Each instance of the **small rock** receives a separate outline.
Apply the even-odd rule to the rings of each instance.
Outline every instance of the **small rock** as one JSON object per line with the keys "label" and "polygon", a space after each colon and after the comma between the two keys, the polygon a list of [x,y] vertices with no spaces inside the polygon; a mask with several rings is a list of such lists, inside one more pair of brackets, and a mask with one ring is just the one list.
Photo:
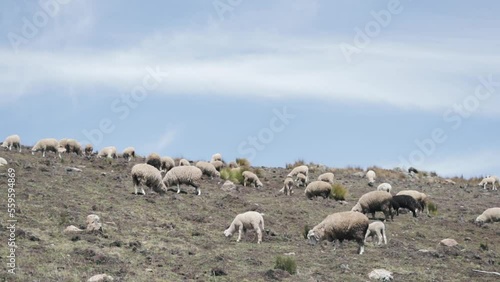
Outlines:
{"label": "small rock", "polygon": [[473,240],[469,237],[466,237],[465,236],[464,241],[470,241]]}
{"label": "small rock", "polygon": [[103,282],[114,281],[113,277],[110,276],[106,274],[98,274],[93,276],[89,279],[86,281],[91,282]]}
{"label": "small rock", "polygon": [[63,232],[64,233],[73,233],[82,232],[83,230],[73,225],[69,225],[71,226],[66,227]]}
{"label": "small rock", "polygon": [[285,256],[294,256],[295,254],[295,252],[290,252],[288,253],[284,253]]}
{"label": "small rock", "polygon": [[458,245],[458,242],[457,241],[453,239],[447,238],[448,239],[443,239],[439,244],[443,246],[449,247],[453,247]]}
{"label": "small rock", "polygon": [[102,176],[106,176],[108,174],[106,172],[102,172],[101,174]]}
{"label": "small rock", "polygon": [[87,224],[87,228],[86,226],[87,231],[97,231],[102,230],[102,224],[100,221],[100,217],[94,214],[90,214],[92,215],[88,215],[87,218],[86,222]]}
{"label": "small rock", "polygon": [[73,171],[77,172],[81,172],[83,170],[73,167],[66,167],[66,171],[69,172]]}
{"label": "small rock", "polygon": [[233,191],[236,190],[236,185],[232,182],[228,180],[227,179],[223,185],[222,185],[221,189],[227,192]]}
{"label": "small rock", "polygon": [[371,280],[388,281],[392,281],[393,279],[392,272],[389,271],[384,269],[375,269],[369,273],[369,277]]}
{"label": "small rock", "polygon": [[153,272],[153,269],[148,268],[144,270],[147,272]]}

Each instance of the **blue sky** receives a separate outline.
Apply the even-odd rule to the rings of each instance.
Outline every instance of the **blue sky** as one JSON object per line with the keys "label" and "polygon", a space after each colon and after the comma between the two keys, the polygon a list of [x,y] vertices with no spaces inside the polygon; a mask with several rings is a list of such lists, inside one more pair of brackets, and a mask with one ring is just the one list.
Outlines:
{"label": "blue sky", "polygon": [[94,1],[60,0],[24,1],[5,0],[0,3],[0,105],[0,135],[20,134],[23,144],[32,145],[40,138],[75,138],[83,143],[92,142],[97,149],[114,144],[120,151],[133,145],[141,156],[151,153],[194,159],[208,159],[214,152],[220,152],[226,160],[242,157],[250,158],[254,165],[279,166],[301,159],[335,167],[376,165],[388,168],[411,165],[447,176],[458,175],[471,176],[500,173],[498,138],[500,121],[500,19],[497,12],[500,6],[496,1],[482,1],[481,5],[468,1],[359,1],[285,0],[267,1],[229,0],[201,1]]}

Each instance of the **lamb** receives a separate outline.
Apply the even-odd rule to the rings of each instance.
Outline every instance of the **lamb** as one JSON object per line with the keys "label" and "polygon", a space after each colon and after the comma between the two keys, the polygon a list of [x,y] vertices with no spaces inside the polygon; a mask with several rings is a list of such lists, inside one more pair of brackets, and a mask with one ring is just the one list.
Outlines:
{"label": "lamb", "polygon": [[232,234],[238,230],[238,237],[237,242],[240,242],[242,234],[244,231],[246,234],[246,230],[252,228],[256,231],[258,238],[257,242],[259,245],[262,241],[262,236],[264,232],[264,223],[263,214],[255,211],[249,211],[244,213],[238,214],[234,219],[228,229],[223,232],[226,237],[232,236]]}
{"label": "lamb", "polygon": [[302,165],[294,168],[287,176],[293,177],[299,174],[300,173],[304,174],[306,177],[306,183],[308,180],[308,167],[306,165]]}
{"label": "lamb", "polygon": [[104,147],[104,148],[100,150],[97,156],[99,158],[103,158],[103,157],[115,159],[117,158],[117,151],[116,147],[112,146],[107,146],[109,147]]}
{"label": "lamb", "polygon": [[334,174],[330,172],[326,172],[328,173],[324,173],[318,176],[318,180],[320,181],[324,181],[329,183],[332,184],[334,183]]}
{"label": "lamb", "polygon": [[484,223],[495,222],[499,222],[500,220],[500,207],[495,207],[493,208],[489,208],[487,209],[480,215],[475,219],[475,223],[480,226],[484,224]]}
{"label": "lamb", "polygon": [[323,181],[314,181],[307,185],[307,186],[305,190],[304,189],[304,193],[308,199],[312,199],[314,197],[321,196],[324,198],[328,198],[331,192],[332,186],[331,184]]}
{"label": "lamb", "polygon": [[255,188],[256,187],[263,187],[263,185],[261,181],[259,179],[257,175],[252,172],[248,171],[244,171],[242,174],[242,175],[244,179],[244,186],[246,187],[247,182],[249,182],[249,184],[253,184]]}
{"label": "lamb", "polygon": [[195,166],[184,166],[180,167],[175,167],[168,171],[163,179],[163,181],[167,187],[174,186],[172,185],[177,185],[177,193],[180,193],[180,184],[184,184],[192,186],[197,189],[196,190],[197,195],[201,195],[201,191],[198,184],[202,176],[202,171]]}
{"label": "lamb", "polygon": [[137,164],[133,166],[131,172],[134,185],[135,193],[137,196],[138,192],[138,187],[140,187],[142,195],[146,194],[141,184],[143,184],[150,188],[154,191],[158,193],[163,194],[168,190],[164,183],[160,171],[156,168],[148,164],[140,163],[142,164]]}
{"label": "lamb", "polygon": [[232,161],[228,164],[229,169],[230,168],[239,168],[239,166],[236,162]]}
{"label": "lamb", "polygon": [[429,212],[427,204],[429,200],[427,195],[418,191],[414,190],[404,190],[399,192],[395,195],[408,195],[413,197],[420,205],[422,209],[426,209],[426,213],[429,214]]}
{"label": "lamb", "polygon": [[65,152],[69,154],[71,153],[75,153],[80,156],[82,153],[83,152],[81,144],[74,139],[61,139],[59,142],[59,148]]}
{"label": "lamb", "polygon": [[395,195],[397,196],[393,196],[391,204],[393,209],[396,211],[396,215],[400,216],[399,215],[399,208],[405,208],[411,210],[413,214],[413,217],[417,217],[417,213],[418,211],[422,211],[422,207],[421,206],[412,196],[408,195]]}
{"label": "lamb", "polygon": [[180,159],[179,162],[179,166],[189,166],[191,165],[189,161],[188,160],[183,158],[184,159]]}
{"label": "lamb", "polygon": [[215,153],[217,154],[212,155],[211,160],[212,161],[222,161],[222,157],[220,153]]}
{"label": "lamb", "polygon": [[495,187],[495,182],[499,182],[498,177],[494,176],[489,176],[484,178],[483,178],[481,182],[477,185],[482,186],[483,186],[484,189],[488,189],[486,187],[487,184],[492,184],[492,191],[497,190],[496,185]]}
{"label": "lamb", "polygon": [[376,178],[376,174],[373,170],[369,170],[366,174],[366,178],[368,179],[368,184],[369,186],[373,186],[374,183]]}
{"label": "lamb", "polygon": [[128,159],[126,160],[130,162],[133,158],[137,157],[136,156],[135,151],[135,148],[133,147],[128,147],[124,149],[122,154],[123,158]]}
{"label": "lamb", "polygon": [[210,163],[215,167],[217,171],[219,171],[226,165],[221,161],[211,161]]}
{"label": "lamb", "polygon": [[305,187],[307,184],[307,176],[301,173],[298,173],[296,178],[296,182],[298,187]]}
{"label": "lamb", "polygon": [[166,157],[161,157],[161,170],[167,172],[174,167],[175,167],[175,162],[172,157],[164,156]]}
{"label": "lamb", "polygon": [[219,172],[215,169],[214,165],[208,162],[200,161],[198,162],[197,162],[195,166],[197,167],[201,170],[203,174],[208,176],[212,179],[215,177],[220,177],[220,172]]}
{"label": "lamb", "polygon": [[364,239],[365,243],[368,237],[371,237],[373,241],[374,236],[377,236],[378,241],[377,245],[381,245],[382,241],[382,239],[385,246],[387,243],[386,232],[384,223],[380,221],[377,221],[370,223]]}
{"label": "lamb", "polygon": [[393,219],[391,200],[392,200],[392,195],[384,191],[371,191],[361,196],[357,203],[351,210],[352,211],[360,212],[364,214],[371,213],[373,219],[375,216],[375,211],[382,211],[385,216],[385,220],[389,220],[389,215]]}
{"label": "lamb", "polygon": [[154,153],[149,154],[146,159],[146,163],[153,166],[159,170],[161,169],[161,158],[158,154],[153,152]]}
{"label": "lamb", "polygon": [[90,157],[93,153],[93,149],[94,151],[92,144],[87,144],[85,147],[85,148],[84,152],[87,157]]}
{"label": "lamb", "polygon": [[58,149],[59,145],[57,140],[53,138],[46,138],[38,141],[32,148],[32,154],[34,155],[35,152],[42,151],[42,156],[45,157],[46,150],[47,151],[51,151],[57,154],[58,154],[59,158],[62,158],[60,153]]}
{"label": "lamb", "polygon": [[8,164],[8,163],[4,158],[0,157],[0,167]]}
{"label": "lamb", "polygon": [[10,152],[10,150],[12,150],[13,146],[15,149],[18,148],[20,153],[21,151],[21,143],[19,135],[11,135],[7,137],[6,138],[2,144],[1,147],[8,148]]}
{"label": "lamb", "polygon": [[385,191],[389,193],[391,192],[392,188],[392,186],[388,183],[384,183],[380,184],[377,188],[378,191]]}
{"label": "lamb", "polygon": [[279,191],[285,193],[285,195],[289,195],[293,194],[293,189],[294,183],[293,178],[289,177],[286,177],[285,181],[284,179],[284,187]]}
{"label": "lamb", "polygon": [[307,238],[310,245],[315,245],[322,240],[334,241],[338,240],[342,243],[345,240],[353,240],[357,242],[359,246],[358,250],[358,254],[363,254],[364,250],[364,239],[369,226],[369,219],[363,214],[350,211],[340,212],[334,213],[328,216],[320,223],[308,231]]}

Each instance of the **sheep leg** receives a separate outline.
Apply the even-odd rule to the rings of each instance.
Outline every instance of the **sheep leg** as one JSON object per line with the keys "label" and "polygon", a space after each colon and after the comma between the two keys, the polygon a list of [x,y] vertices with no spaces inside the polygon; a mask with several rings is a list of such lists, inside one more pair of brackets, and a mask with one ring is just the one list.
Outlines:
{"label": "sheep leg", "polygon": [[261,226],[256,225],[258,226],[254,226],[255,231],[256,230],[258,237],[258,242],[256,243],[260,244],[262,241],[262,231],[260,227]]}
{"label": "sheep leg", "polygon": [[180,184],[177,184],[177,193],[180,193]]}
{"label": "sheep leg", "polygon": [[378,231],[377,229],[376,234],[378,241],[377,245],[378,245],[380,246],[382,242],[382,235],[379,229]]}
{"label": "sheep leg", "polygon": [[385,227],[381,230],[381,232],[383,236],[383,240],[385,245],[387,245],[387,241]]}
{"label": "sheep leg", "polygon": [[45,150],[42,150],[42,157],[45,157]]}
{"label": "sheep leg", "polygon": [[241,241],[241,237],[243,232],[243,225],[240,225],[239,228],[239,232],[238,230],[239,236],[238,234],[237,242],[240,242]]}
{"label": "sheep leg", "polygon": [[366,234],[365,235],[364,241],[366,242],[368,238],[371,234],[370,230],[367,230]]}
{"label": "sheep leg", "polygon": [[362,239],[357,239],[359,240],[356,240],[359,246],[358,250],[358,254],[361,254],[359,255],[363,254],[364,250],[364,243]]}

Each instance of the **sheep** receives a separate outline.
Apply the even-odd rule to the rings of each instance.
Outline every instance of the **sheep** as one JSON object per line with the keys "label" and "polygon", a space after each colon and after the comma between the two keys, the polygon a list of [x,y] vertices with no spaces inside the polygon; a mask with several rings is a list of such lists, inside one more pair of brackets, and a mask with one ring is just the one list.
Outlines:
{"label": "sheep", "polygon": [[495,207],[493,208],[489,208],[487,209],[480,215],[475,219],[475,223],[480,226],[484,224],[484,223],[495,222],[499,222],[500,220],[500,207]]}
{"label": "sheep", "polygon": [[418,174],[419,173],[418,170],[413,167],[409,167],[411,168],[408,168],[408,173],[411,173],[409,174],[413,173]]}
{"label": "sheep", "polygon": [[366,174],[366,178],[368,179],[368,184],[369,186],[373,186],[374,183],[376,178],[376,174],[373,170],[369,170]]}
{"label": "sheep", "polygon": [[117,151],[116,147],[112,146],[107,146],[109,147],[105,147],[99,151],[97,157],[99,158],[103,158],[103,157],[115,159],[117,158]]}
{"label": "sheep", "polygon": [[331,184],[323,181],[314,181],[307,185],[307,186],[305,190],[304,189],[304,193],[308,199],[312,199],[314,197],[321,196],[324,198],[328,198],[331,192],[332,186]]}
{"label": "sheep", "polygon": [[221,161],[211,161],[210,163],[215,167],[217,171],[219,171],[226,165]]}
{"label": "sheep", "polygon": [[228,164],[229,169],[230,168],[239,168],[239,166],[236,162],[232,161]]}
{"label": "sheep", "polygon": [[180,185],[183,184],[193,186],[196,190],[197,195],[201,195],[201,191],[198,183],[202,176],[202,171],[195,166],[184,166],[180,167],[175,167],[168,171],[163,179],[163,181],[167,187],[174,186],[172,185],[177,185],[177,193],[180,193]]}
{"label": "sheep", "polygon": [[404,208],[408,209],[412,211],[413,217],[417,217],[417,212],[422,211],[422,207],[421,206],[412,196],[408,195],[397,195],[392,197],[392,199],[391,204],[397,215],[399,216],[399,208]]}
{"label": "sheep", "polygon": [[307,176],[301,173],[298,173],[296,177],[296,182],[298,187],[305,187],[307,184]]}
{"label": "sheep", "polygon": [[189,166],[191,165],[189,161],[188,160],[183,158],[184,159],[180,159],[179,162],[179,166]]}
{"label": "sheep", "polygon": [[21,143],[19,135],[11,135],[7,137],[6,138],[2,144],[1,147],[8,148],[10,152],[10,150],[12,150],[13,146],[15,149],[18,148],[20,153],[21,151]]}
{"label": "sheep", "polygon": [[292,177],[286,177],[286,179],[284,181],[284,185],[282,189],[279,191],[285,193],[285,195],[289,195],[293,194],[293,190],[294,182]]}
{"label": "sheep", "polygon": [[318,176],[318,180],[320,181],[324,181],[329,183],[332,184],[334,183],[334,174],[330,172],[326,172],[328,173],[324,173]]}
{"label": "sheep", "polygon": [[135,148],[133,147],[128,147],[124,149],[122,154],[123,158],[128,159],[126,160],[130,162],[133,158],[137,157],[136,156],[135,151]]}
{"label": "sheep", "polygon": [[60,153],[58,149],[59,145],[57,140],[53,138],[47,138],[39,140],[31,149],[34,156],[35,152],[42,151],[42,156],[45,157],[46,150],[47,151],[51,151],[57,154],[58,154],[59,158],[62,158]]}
{"label": "sheep", "polygon": [[161,158],[161,170],[165,172],[167,172],[174,167],[175,167],[175,160],[174,162],[173,158],[166,156],[162,157]]}
{"label": "sheep", "polygon": [[69,154],[71,153],[75,153],[79,156],[82,155],[82,151],[83,152],[81,144],[74,139],[68,139],[64,138],[66,139],[61,139],[59,142],[59,148],[65,152]]}
{"label": "sheep", "polygon": [[386,231],[384,223],[380,221],[377,221],[370,223],[364,239],[365,243],[368,237],[371,237],[373,241],[374,236],[377,236],[378,241],[377,245],[381,245],[383,239],[383,241],[386,246],[387,244]]}
{"label": "sheep", "polygon": [[131,172],[134,185],[135,193],[137,196],[138,192],[138,187],[140,187],[142,195],[146,194],[141,184],[143,184],[150,188],[154,191],[158,193],[163,194],[168,190],[164,183],[160,172],[157,168],[148,164],[142,163],[141,164],[137,164],[133,166]]}
{"label": "sheep", "polygon": [[4,158],[0,157],[0,167],[8,164],[8,163]]}
{"label": "sheep", "polygon": [[426,209],[426,213],[429,214],[428,206],[427,204],[429,200],[427,195],[418,191],[414,190],[404,190],[399,192],[395,195],[408,195],[413,197],[420,205],[423,212],[423,209]]}
{"label": "sheep", "polygon": [[364,250],[364,239],[369,226],[369,219],[363,214],[350,211],[340,212],[334,213],[328,216],[320,223],[308,231],[307,238],[310,245],[315,245],[322,240],[334,241],[339,240],[341,243],[345,240],[353,240],[357,242],[359,246],[358,250],[358,254],[363,254]]}
{"label": "sheep", "polygon": [[494,176],[489,176],[484,178],[483,178],[479,184],[477,185],[479,186],[483,186],[484,189],[487,189],[486,185],[488,184],[492,184],[492,191],[497,190],[496,185],[495,187],[495,182],[499,182],[498,177]]}
{"label": "sheep", "polygon": [[257,175],[250,171],[244,171],[242,174],[242,175],[244,179],[244,186],[246,187],[247,182],[249,182],[249,184],[253,184],[255,188],[259,187],[263,187],[263,185],[261,181],[259,179]]}
{"label": "sheep", "polygon": [[220,153],[215,153],[217,154],[212,155],[211,160],[212,161],[222,161],[222,157]]}
{"label": "sheep", "polygon": [[252,228],[256,231],[258,238],[257,244],[261,244],[262,240],[262,236],[264,232],[264,223],[263,214],[255,211],[250,211],[236,215],[230,226],[223,232],[226,237],[232,236],[232,234],[238,230],[238,234],[237,242],[240,242],[241,240],[242,233],[246,232],[247,229]]}
{"label": "sheep", "polygon": [[299,174],[300,173],[304,174],[306,177],[306,182],[308,182],[308,167],[305,165],[300,165],[302,166],[298,166],[293,169],[292,170],[287,176],[293,177]]}
{"label": "sheep", "polygon": [[389,193],[391,192],[392,188],[392,186],[388,183],[384,183],[380,184],[377,188],[378,191],[385,191]]}
{"label": "sheep", "polygon": [[161,158],[158,154],[153,152],[154,153],[149,154],[146,159],[146,163],[153,166],[159,170],[161,169]]}
{"label": "sheep", "polygon": [[85,147],[84,151],[86,156],[89,157],[93,154],[93,149],[94,151],[92,144],[87,144]]}
{"label": "sheep", "polygon": [[202,172],[204,174],[208,176],[212,179],[215,177],[219,178],[220,176],[220,172],[219,172],[215,169],[214,165],[208,162],[200,161],[198,161],[195,166],[199,168]]}
{"label": "sheep", "polygon": [[360,197],[357,203],[351,210],[365,214],[367,213],[371,213],[373,219],[375,216],[375,211],[382,211],[385,216],[385,220],[389,220],[389,215],[393,219],[391,200],[392,200],[392,195],[384,191],[372,191],[365,194]]}

